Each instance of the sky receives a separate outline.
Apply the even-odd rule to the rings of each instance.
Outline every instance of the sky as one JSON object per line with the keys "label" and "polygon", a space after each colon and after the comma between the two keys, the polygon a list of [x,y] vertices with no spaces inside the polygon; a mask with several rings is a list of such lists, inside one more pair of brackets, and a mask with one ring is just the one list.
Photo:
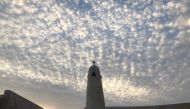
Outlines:
{"label": "sky", "polygon": [[88,69],[91,65],[94,59],[101,70],[106,106],[126,106],[149,105],[155,105],[177,103],[190,102],[190,37],[190,0],[0,0],[0,94],[3,94],[4,90],[8,89],[13,91],[38,104],[46,109],[82,109],[85,107],[86,87]]}

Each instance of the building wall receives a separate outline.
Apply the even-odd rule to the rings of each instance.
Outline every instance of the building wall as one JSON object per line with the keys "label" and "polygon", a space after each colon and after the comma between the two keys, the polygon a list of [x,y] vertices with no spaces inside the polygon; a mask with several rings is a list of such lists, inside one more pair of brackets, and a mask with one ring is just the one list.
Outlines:
{"label": "building wall", "polygon": [[0,96],[0,109],[1,109],[2,101],[3,96],[1,94]]}
{"label": "building wall", "polygon": [[24,98],[11,91],[6,90],[3,96],[2,107],[0,109],[42,109],[41,107]]}
{"label": "building wall", "polygon": [[182,104],[177,104],[163,105],[148,106],[137,106],[123,107],[106,107],[106,109],[190,109],[190,103],[180,103]]}

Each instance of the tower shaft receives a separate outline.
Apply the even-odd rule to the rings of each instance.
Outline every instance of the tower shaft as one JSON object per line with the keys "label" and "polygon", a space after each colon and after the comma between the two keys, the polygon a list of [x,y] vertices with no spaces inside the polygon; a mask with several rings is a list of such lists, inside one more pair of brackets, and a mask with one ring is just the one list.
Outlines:
{"label": "tower shaft", "polygon": [[103,91],[101,77],[99,69],[96,65],[94,65],[90,67],[88,73],[88,78],[87,89],[86,104],[86,109],[105,109],[105,104]]}

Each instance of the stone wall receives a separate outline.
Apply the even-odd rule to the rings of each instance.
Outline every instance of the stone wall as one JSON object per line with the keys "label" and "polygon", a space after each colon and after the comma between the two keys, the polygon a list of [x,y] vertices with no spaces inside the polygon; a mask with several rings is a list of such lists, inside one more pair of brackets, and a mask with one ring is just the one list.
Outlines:
{"label": "stone wall", "polygon": [[183,103],[179,104],[175,104],[163,105],[147,106],[136,106],[122,107],[106,107],[106,109],[190,109],[190,103]]}
{"label": "stone wall", "polygon": [[11,91],[7,90],[4,92],[4,93],[3,97],[1,101],[2,101],[2,107],[0,109],[42,109],[41,107],[24,98]]}

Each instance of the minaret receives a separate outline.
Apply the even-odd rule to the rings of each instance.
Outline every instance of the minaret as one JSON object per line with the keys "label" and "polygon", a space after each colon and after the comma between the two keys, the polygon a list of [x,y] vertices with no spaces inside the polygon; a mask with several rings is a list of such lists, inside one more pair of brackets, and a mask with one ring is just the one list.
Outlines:
{"label": "minaret", "polygon": [[95,61],[93,61],[93,65],[89,68],[88,75],[87,91],[86,102],[86,109],[105,109],[105,104],[103,91],[101,77],[99,69],[99,67],[95,65]]}

